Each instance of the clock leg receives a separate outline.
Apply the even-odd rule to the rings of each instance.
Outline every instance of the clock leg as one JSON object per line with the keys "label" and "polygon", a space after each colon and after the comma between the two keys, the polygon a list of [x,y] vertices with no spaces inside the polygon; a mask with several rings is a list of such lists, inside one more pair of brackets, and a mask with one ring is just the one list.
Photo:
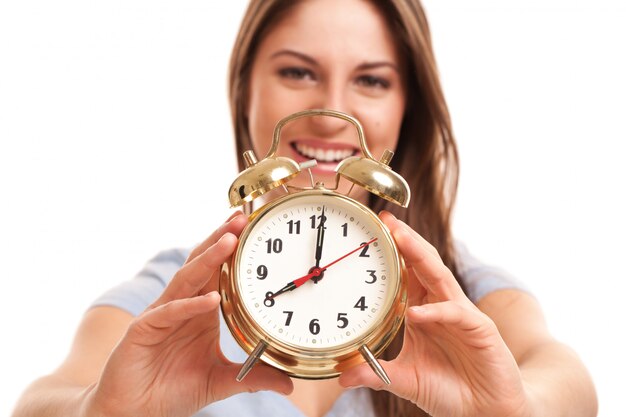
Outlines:
{"label": "clock leg", "polygon": [[261,340],[243,364],[241,369],[236,378],[236,382],[241,382],[245,377],[251,370],[254,365],[259,359],[265,350],[268,346],[268,342]]}
{"label": "clock leg", "polygon": [[363,356],[372,369],[375,373],[385,384],[390,385],[391,381],[386,373],[383,368],[366,345],[362,345],[359,349],[359,351]]}

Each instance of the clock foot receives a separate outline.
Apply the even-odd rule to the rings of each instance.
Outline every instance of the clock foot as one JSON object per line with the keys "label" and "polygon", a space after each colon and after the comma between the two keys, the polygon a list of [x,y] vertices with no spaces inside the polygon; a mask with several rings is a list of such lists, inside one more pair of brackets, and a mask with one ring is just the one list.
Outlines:
{"label": "clock foot", "polygon": [[359,351],[363,356],[374,372],[385,384],[390,385],[391,381],[386,373],[383,368],[366,345],[362,345],[359,349]]}
{"label": "clock foot", "polygon": [[236,378],[236,382],[241,382],[252,369],[254,365],[259,359],[265,350],[268,346],[268,342],[261,340],[243,364],[241,369]]}

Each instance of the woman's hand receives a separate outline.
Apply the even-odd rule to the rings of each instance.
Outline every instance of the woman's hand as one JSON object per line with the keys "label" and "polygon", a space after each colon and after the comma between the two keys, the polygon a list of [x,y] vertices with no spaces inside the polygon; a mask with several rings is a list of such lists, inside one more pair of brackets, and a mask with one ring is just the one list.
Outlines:
{"label": "woman's hand", "polygon": [[383,389],[411,401],[434,417],[475,416],[527,416],[529,408],[519,369],[513,356],[502,339],[493,321],[476,307],[465,295],[450,271],[443,263],[436,250],[412,229],[389,213],[383,212],[380,217],[390,229],[403,256],[408,270],[408,282],[409,306],[406,316],[403,348],[397,358],[391,361],[381,361],[392,382],[388,387],[364,364],[343,373],[340,378],[341,385],[349,387],[364,386],[378,390]]}
{"label": "woman's hand", "polygon": [[89,394],[86,408],[88,415],[120,416],[189,416],[206,405],[238,393],[262,390],[273,390],[288,394],[292,389],[292,383],[285,374],[259,363],[241,383],[234,381],[241,365],[232,363],[223,356],[219,346],[219,319],[218,310],[220,298],[217,289],[221,264],[230,258],[237,245],[237,238],[248,220],[239,211],[192,252],[185,264],[175,275],[158,300],[132,322],[124,336],[111,354],[98,381]]}

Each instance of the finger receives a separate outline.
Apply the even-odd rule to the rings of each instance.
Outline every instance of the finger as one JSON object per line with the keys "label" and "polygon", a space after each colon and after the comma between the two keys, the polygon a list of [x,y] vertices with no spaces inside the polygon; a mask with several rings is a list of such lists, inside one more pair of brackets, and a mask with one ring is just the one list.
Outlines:
{"label": "finger", "polygon": [[416,240],[408,231],[403,228],[397,228],[393,234],[395,240],[401,253],[408,267],[412,267],[416,276],[425,288],[435,296],[438,300],[444,300],[457,299],[464,296],[463,292],[461,288],[451,272],[443,263],[439,257],[434,255],[427,250],[420,241]]}
{"label": "finger", "polygon": [[129,327],[129,337],[137,343],[144,345],[153,345],[161,342],[177,329],[179,324],[200,315],[214,311],[219,306],[220,296],[216,292],[212,292],[203,296],[199,296],[191,298],[175,300],[145,312]]}
{"label": "finger", "polygon": [[408,326],[423,326],[424,324],[435,323],[446,325],[456,333],[464,343],[468,344],[474,347],[482,347],[485,345],[489,345],[490,341],[487,335],[493,334],[497,334],[494,322],[477,308],[470,303],[463,305],[453,301],[442,302],[410,307],[407,311],[406,316],[406,322]]}
{"label": "finger", "polygon": [[237,211],[230,215],[228,219],[206,239],[195,248],[191,252],[186,261],[188,263],[207,250],[211,246],[217,242],[225,233],[231,233],[238,237],[239,235],[247,223],[247,218],[241,211]]}
{"label": "finger", "polygon": [[221,272],[221,268],[216,268],[211,275],[211,276],[202,288],[199,290],[198,295],[206,294],[210,292],[219,290],[219,281]]}
{"label": "finger", "polygon": [[437,249],[412,228],[402,220],[398,219],[390,212],[384,210],[380,212],[380,217],[390,230],[393,233],[394,230],[401,228],[409,232],[413,238],[420,242],[424,247],[427,250],[435,256],[440,257]]}
{"label": "finger", "polygon": [[154,307],[166,303],[175,299],[189,298],[198,295],[207,282],[214,276],[214,272],[226,261],[230,258],[237,245],[237,237],[229,232],[223,235],[220,239],[202,253],[196,257],[189,263],[184,265],[174,276],[160,297],[151,307]]}
{"label": "finger", "polygon": [[[392,213],[383,210],[380,214],[380,217],[390,230],[394,238],[401,233],[406,233],[412,238],[408,241],[413,241],[417,245],[426,253],[432,255],[430,258],[434,259],[435,262],[441,262],[441,259],[437,250],[431,244],[404,222],[396,218]],[[437,287],[433,287],[427,286],[427,283],[423,283],[422,287],[426,286],[431,292],[439,296],[449,297],[448,291],[440,292]],[[407,257],[405,255],[405,261],[407,261],[408,271],[413,272],[416,277],[419,277],[419,272],[414,270]]]}
{"label": "finger", "polygon": [[213,382],[219,384],[219,391],[214,391],[219,399],[225,398],[243,392],[254,392],[271,390],[286,395],[290,394],[293,390],[293,384],[290,378],[285,374],[277,369],[271,367],[260,363],[256,364],[247,376],[240,382],[235,381],[242,365],[233,363],[225,366],[217,373]]}
{"label": "finger", "polygon": [[456,341],[473,348],[484,350],[501,342],[497,327],[491,319],[472,304],[462,305],[452,301],[428,304],[411,307],[407,310],[406,321],[409,331],[415,327],[427,332],[434,330],[433,325],[440,325],[445,326],[446,332],[450,332]]}
{"label": "finger", "polygon": [[405,268],[406,272],[403,278],[407,284],[408,304],[410,306],[417,305],[421,305],[425,303],[429,302],[427,295],[428,295],[428,291],[426,289],[422,284],[417,277],[413,268],[409,267]]}

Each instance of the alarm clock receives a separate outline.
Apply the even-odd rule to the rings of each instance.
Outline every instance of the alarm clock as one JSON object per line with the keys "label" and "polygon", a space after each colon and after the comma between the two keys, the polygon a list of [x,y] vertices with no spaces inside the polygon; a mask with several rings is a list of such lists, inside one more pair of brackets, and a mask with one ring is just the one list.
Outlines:
{"label": "alarm clock", "polygon": [[[221,309],[227,325],[234,338],[249,356],[237,377],[240,382],[259,360],[297,378],[319,379],[336,377],[349,368],[366,361],[378,376],[389,385],[390,380],[376,359],[390,343],[400,328],[405,314],[407,298],[403,260],[389,231],[377,215],[366,206],[350,197],[337,191],[340,180],[346,180],[403,207],[409,204],[410,191],[406,181],[388,166],[393,153],[388,150],[376,161],[368,150],[362,126],[356,118],[335,110],[313,109],[292,114],[279,121],[274,130],[272,145],[265,158],[259,161],[251,150],[243,154],[246,166],[230,187],[229,197],[232,208],[241,206],[274,189],[283,190],[284,194],[264,204],[249,215],[249,223],[240,235],[238,247],[231,260],[223,265],[220,276]],[[362,155],[348,157],[337,165],[334,186],[314,182],[310,168],[316,164],[314,160],[299,164],[289,158],[276,156],[281,130],[285,124],[297,119],[312,116],[324,116],[344,119],[356,128]],[[304,169],[308,169],[311,187],[293,187],[287,183]]]}

